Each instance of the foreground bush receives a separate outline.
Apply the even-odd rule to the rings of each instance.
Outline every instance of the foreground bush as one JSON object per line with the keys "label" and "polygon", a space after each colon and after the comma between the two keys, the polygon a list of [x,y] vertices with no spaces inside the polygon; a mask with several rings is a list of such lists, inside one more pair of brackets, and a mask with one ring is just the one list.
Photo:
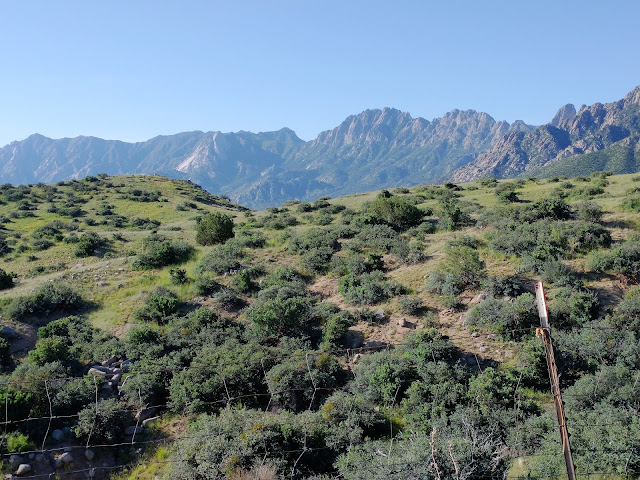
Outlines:
{"label": "foreground bush", "polygon": [[212,245],[224,242],[234,236],[233,230],[234,226],[233,221],[231,216],[217,212],[213,212],[203,216],[198,223],[196,229],[196,242],[202,245]]}

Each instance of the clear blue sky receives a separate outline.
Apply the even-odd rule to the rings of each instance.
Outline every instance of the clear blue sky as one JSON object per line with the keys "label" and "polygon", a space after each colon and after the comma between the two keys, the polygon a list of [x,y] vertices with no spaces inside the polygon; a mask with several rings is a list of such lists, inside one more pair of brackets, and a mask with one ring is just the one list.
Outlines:
{"label": "clear blue sky", "polygon": [[617,100],[640,83],[639,1],[624,1],[485,1],[267,0],[245,1],[56,1],[0,0],[0,146],[37,132],[55,138],[88,135],[132,141],[189,130],[266,131],[290,126],[303,139],[312,139],[321,131],[335,127],[347,116],[369,108],[394,107],[431,120],[454,108],[485,111],[498,120],[522,119],[533,124],[547,123],[561,104]]}

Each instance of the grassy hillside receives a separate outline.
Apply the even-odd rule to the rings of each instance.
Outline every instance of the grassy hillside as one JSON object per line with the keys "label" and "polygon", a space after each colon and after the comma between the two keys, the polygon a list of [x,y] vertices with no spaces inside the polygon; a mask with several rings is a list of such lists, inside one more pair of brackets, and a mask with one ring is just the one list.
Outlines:
{"label": "grassy hillside", "polygon": [[[640,277],[640,177],[596,174],[589,177],[495,181],[402,188],[251,211],[218,198],[190,183],[157,176],[101,176],[53,185],[1,186],[0,301],[4,329],[0,343],[6,428],[1,445],[5,471],[16,471],[20,463],[29,463],[32,475],[58,474],[62,479],[90,472],[97,478],[142,479],[167,478],[299,478],[316,479],[533,477],[562,475],[563,464],[541,340],[534,335],[538,321],[532,295],[535,282],[544,279],[578,473],[595,472],[602,478],[636,478],[640,469],[638,407],[640,308],[637,282]],[[198,245],[195,240],[200,220],[217,211],[232,218],[235,236],[222,244]]]}

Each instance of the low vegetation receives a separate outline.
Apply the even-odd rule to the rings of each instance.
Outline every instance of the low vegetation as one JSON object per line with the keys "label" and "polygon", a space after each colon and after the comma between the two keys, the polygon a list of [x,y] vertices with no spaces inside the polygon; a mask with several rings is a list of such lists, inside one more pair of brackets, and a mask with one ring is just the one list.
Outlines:
{"label": "low vegetation", "polygon": [[[575,462],[580,475],[597,472],[598,478],[636,478],[640,467],[637,404],[640,321],[640,220],[633,177],[605,175],[572,179],[482,180],[473,184],[411,187],[306,203],[291,202],[259,212],[237,207],[186,182],[150,177],[102,175],[50,185],[0,186],[1,401],[5,404],[6,425],[0,445],[6,471],[17,469],[15,453],[38,474],[46,472],[27,452],[37,449],[52,466],[64,446],[89,446],[103,478],[134,479],[354,479],[558,477],[564,468],[542,342],[534,333],[539,322],[534,299],[534,281],[544,280]],[[56,469],[61,478],[84,466],[82,455],[73,450],[75,466]]]}

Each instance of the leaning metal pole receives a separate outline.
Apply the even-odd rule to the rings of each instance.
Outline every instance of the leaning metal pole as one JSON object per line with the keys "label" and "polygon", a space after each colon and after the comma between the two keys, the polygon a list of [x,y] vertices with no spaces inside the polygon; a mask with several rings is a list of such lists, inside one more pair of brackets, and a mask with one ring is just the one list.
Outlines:
{"label": "leaning metal pole", "polygon": [[551,387],[560,433],[567,474],[569,480],[576,480],[575,467],[572,456],[563,403],[559,383],[559,379],[554,354],[549,325],[548,314],[542,282],[535,283],[536,296],[536,300],[541,326],[536,332],[537,336],[543,337],[545,347],[547,364]]}

